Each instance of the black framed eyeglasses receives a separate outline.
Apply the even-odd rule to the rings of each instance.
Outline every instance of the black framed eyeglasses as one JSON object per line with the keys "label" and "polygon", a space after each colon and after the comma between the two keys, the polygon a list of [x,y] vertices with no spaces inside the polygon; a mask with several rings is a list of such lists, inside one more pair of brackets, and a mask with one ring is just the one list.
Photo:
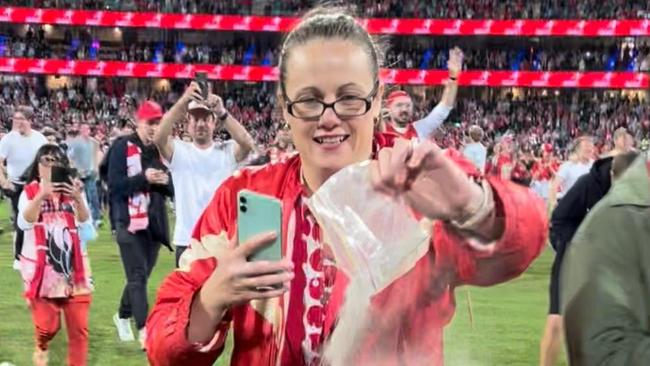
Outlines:
{"label": "black framed eyeglasses", "polygon": [[317,121],[324,113],[326,109],[331,108],[337,116],[342,119],[357,117],[361,116],[367,113],[371,108],[373,100],[377,94],[379,89],[379,81],[377,81],[367,97],[344,96],[331,103],[325,103],[324,101],[314,98],[303,99],[295,101],[291,101],[286,94],[286,92],[283,87],[283,92],[288,113],[292,116],[301,119],[309,121]]}

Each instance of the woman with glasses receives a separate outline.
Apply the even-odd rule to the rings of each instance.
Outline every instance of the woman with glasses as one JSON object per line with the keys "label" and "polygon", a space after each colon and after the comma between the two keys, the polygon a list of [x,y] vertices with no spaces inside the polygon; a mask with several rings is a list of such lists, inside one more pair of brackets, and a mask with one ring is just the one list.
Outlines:
{"label": "woman with glasses", "polygon": [[[153,365],[211,365],[222,354],[229,329],[235,329],[231,365],[321,365],[323,346],[333,332],[349,279],[337,266],[316,220],[306,205],[307,198],[335,173],[352,164],[372,159],[369,183],[379,191],[405,200],[432,229],[431,241],[412,268],[373,298],[370,316],[376,321],[362,339],[349,339],[359,345],[357,354],[344,363],[348,365],[442,365],[442,331],[455,313],[454,289],[462,284],[491,285],[519,276],[539,253],[545,240],[546,224],[542,204],[527,190],[496,178],[480,178],[473,167],[455,151],[444,151],[428,140],[416,146],[393,135],[376,133],[374,127],[380,116],[384,86],[379,78],[382,50],[355,18],[340,9],[327,8],[311,11],[287,35],[280,53],[280,74],[278,99],[298,154],[288,160],[255,169],[244,169],[222,184],[195,227],[192,243],[181,262],[181,268],[164,280],[148,322],[148,358]],[[247,242],[236,243],[238,204],[237,195],[243,188],[278,198],[282,203],[282,233],[264,233]],[[247,257],[272,242],[280,234],[284,260],[247,262]]]}
{"label": "woman with glasses", "polygon": [[88,317],[91,299],[90,267],[86,254],[82,247],[82,241],[88,240],[80,226],[92,226],[87,205],[82,195],[82,183],[74,177],[67,157],[58,146],[47,144],[40,148],[33,163],[29,166],[24,175],[26,185],[19,199],[19,211],[17,223],[25,233],[24,245],[20,257],[20,269],[25,285],[25,296],[31,310],[35,329],[36,349],[33,356],[35,365],[48,365],[48,345],[60,328],[60,314],[62,310],[65,319],[68,336],[68,365],[86,365],[88,349]]}

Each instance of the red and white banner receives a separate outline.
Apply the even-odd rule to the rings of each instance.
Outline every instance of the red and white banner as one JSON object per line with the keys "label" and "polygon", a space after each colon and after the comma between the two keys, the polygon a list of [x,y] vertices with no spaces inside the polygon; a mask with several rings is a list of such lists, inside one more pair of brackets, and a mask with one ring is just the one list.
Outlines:
{"label": "red and white banner", "polygon": [[[495,36],[568,36],[593,37],[650,36],[650,20],[470,20],[436,19],[399,19],[374,18],[360,20],[372,34],[412,34],[458,36],[490,35]],[[286,32],[294,25],[298,18],[280,17],[191,14],[73,10],[8,7],[0,7],[0,22],[85,26],[122,27],[134,27],[223,31],[247,31]]]}
{"label": "red and white banner", "polygon": [[[0,58],[0,73],[111,77],[161,78],[178,79],[192,79],[197,71],[207,72],[210,79],[236,81],[277,81],[278,73],[277,67],[229,65],[185,64],[140,63],[108,61],[72,61],[51,59]],[[650,76],[645,73],[623,72],[544,72],[478,71],[464,71],[457,80],[460,86],[516,87],[633,89],[650,88]],[[447,79],[447,70],[381,69],[381,79],[388,84],[433,85],[443,84]]]}

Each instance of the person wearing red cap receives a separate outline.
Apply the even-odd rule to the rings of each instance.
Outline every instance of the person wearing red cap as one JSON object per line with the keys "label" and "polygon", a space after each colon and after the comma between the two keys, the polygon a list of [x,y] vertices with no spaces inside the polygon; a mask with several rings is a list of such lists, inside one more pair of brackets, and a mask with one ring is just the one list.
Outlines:
{"label": "person wearing red cap", "polygon": [[448,69],[449,73],[449,77],[440,102],[436,106],[426,117],[418,121],[413,122],[414,107],[411,97],[407,92],[400,90],[393,91],[388,95],[386,104],[390,113],[390,120],[385,126],[385,132],[392,133],[407,139],[417,138],[422,139],[429,137],[446,119],[454,105],[456,98],[458,86],[457,79],[462,69],[463,55],[462,51],[458,48],[454,48],[449,51]]}
{"label": "person wearing red cap", "polygon": [[171,181],[153,140],[163,114],[162,108],[154,101],[144,101],[135,112],[136,128],[135,133],[119,138],[114,143],[110,150],[108,158],[108,184],[110,199],[112,221],[115,226],[116,237],[127,280],[122,296],[118,312],[113,318],[121,341],[134,341],[134,336],[130,327],[130,318],[134,316],[136,327],[140,330],[139,339],[143,349],[146,336],[145,325],[148,311],[147,290],[147,282],[155,264],[161,244],[170,248],[168,219],[166,213],[166,197],[172,195]]}

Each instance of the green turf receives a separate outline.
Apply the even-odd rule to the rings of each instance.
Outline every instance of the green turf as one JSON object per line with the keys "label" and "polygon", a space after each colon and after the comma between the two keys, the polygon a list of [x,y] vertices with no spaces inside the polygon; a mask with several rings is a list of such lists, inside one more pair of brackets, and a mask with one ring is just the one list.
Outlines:
{"label": "green turf", "polygon": [[[448,366],[529,365],[537,365],[539,337],[542,333],[547,307],[547,288],[551,254],[547,251],[522,277],[505,285],[489,288],[470,288],[474,320],[473,328],[470,323],[465,288],[457,290],[458,307],[454,321],[445,333],[446,361]],[[146,365],[146,359],[135,342],[119,343],[112,321],[124,283],[124,275],[117,248],[108,232],[102,231],[98,241],[90,244],[89,249],[96,289],[90,314],[90,348],[89,365]],[[0,276],[4,293],[0,298],[0,363],[7,360],[18,366],[30,365],[33,348],[33,331],[29,312],[21,295],[22,287],[18,272],[11,269],[11,235],[6,233],[0,236]],[[173,267],[173,255],[163,248],[149,285],[151,301],[157,285]],[[66,338],[63,330],[52,343],[50,355],[51,365],[65,365]],[[0,225],[8,230],[9,224],[6,203],[0,203]],[[228,357],[224,357],[215,365],[228,365]]]}

